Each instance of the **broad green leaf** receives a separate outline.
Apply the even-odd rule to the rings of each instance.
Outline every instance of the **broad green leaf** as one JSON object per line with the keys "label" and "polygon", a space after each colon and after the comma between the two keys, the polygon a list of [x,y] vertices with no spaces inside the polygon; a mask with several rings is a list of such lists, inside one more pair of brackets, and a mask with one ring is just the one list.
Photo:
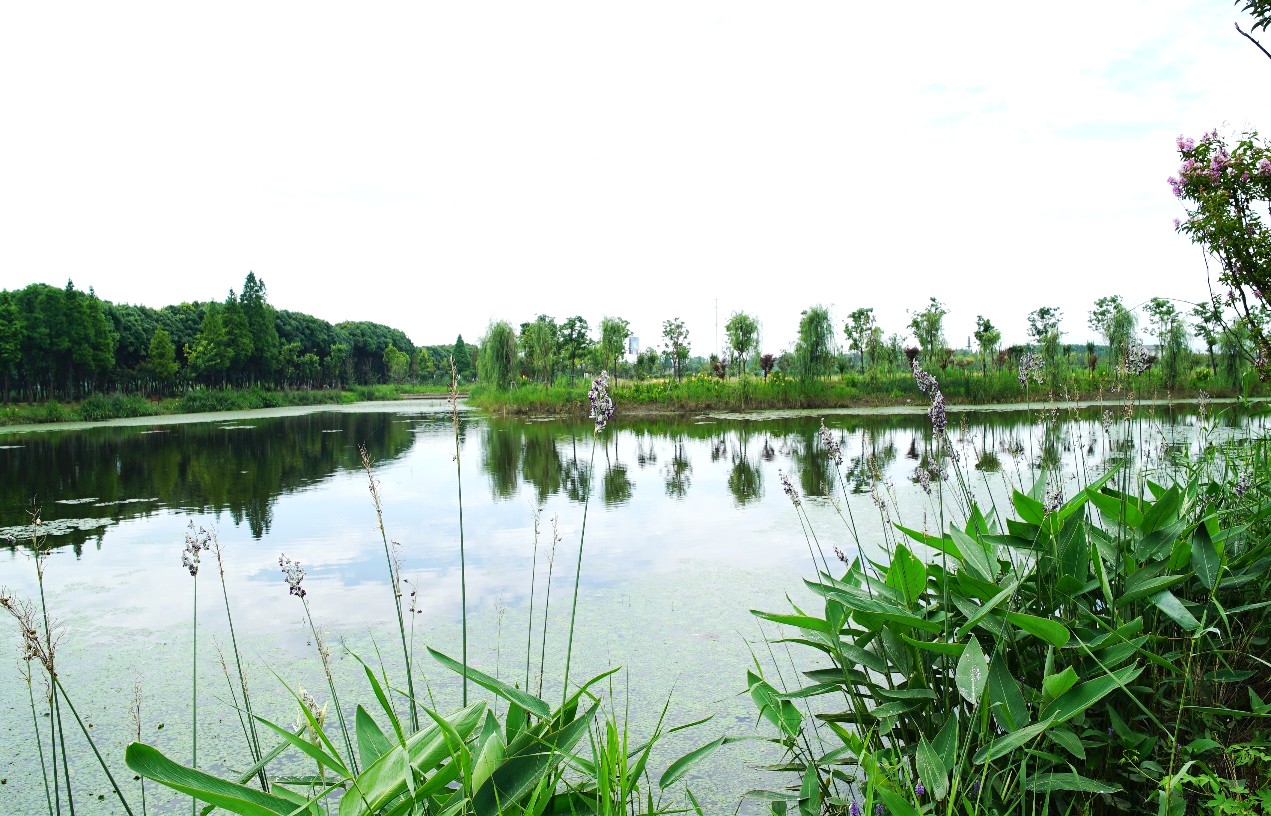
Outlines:
{"label": "broad green leaf", "polygon": [[1060,622],[1018,612],[1006,612],[1006,618],[1010,623],[1023,630],[1056,647],[1063,647],[1069,641],[1071,634],[1067,627]]}
{"label": "broad green leaf", "polygon": [[821,787],[817,767],[814,763],[809,762],[804,772],[798,801],[798,805],[801,816],[821,816],[822,809],[821,802]]}
{"label": "broad green leaf", "polygon": [[978,705],[986,687],[989,667],[983,651],[977,640],[973,635],[969,640],[956,668],[956,683],[960,693],[966,700],[974,705]]}
{"label": "broad green leaf", "polygon": [[1040,716],[1047,721],[1052,720],[1056,723],[1062,723],[1074,717],[1115,690],[1133,681],[1144,669],[1139,666],[1129,666],[1078,685],[1066,692],[1043,708]]}
{"label": "broad green leaf", "polygon": [[870,714],[877,719],[881,720],[896,716],[921,707],[923,705],[922,701],[904,700],[899,700],[877,706],[869,711]]}
{"label": "broad green leaf", "polygon": [[927,580],[926,567],[901,543],[896,548],[885,578],[886,584],[894,588],[899,594],[906,606],[912,607],[925,591]]}
{"label": "broad green leaf", "polygon": [[355,715],[355,728],[357,740],[359,757],[364,768],[368,767],[378,758],[391,749],[392,745],[367,711],[359,703]]}
{"label": "broad green leaf", "polygon": [[472,769],[471,782],[472,789],[479,789],[502,762],[504,758],[504,744],[497,730],[485,740]]}
{"label": "broad green leaf", "polygon": [[1211,539],[1205,524],[1201,523],[1197,525],[1192,537],[1192,562],[1195,574],[1205,588],[1213,590],[1218,580],[1222,568],[1221,559]]}
{"label": "broad green leaf", "polygon": [[943,538],[914,530],[897,524],[896,528],[913,540],[961,560],[961,554],[958,548],[947,536]]}
{"label": "broad green leaf", "polygon": [[286,799],[216,777],[206,773],[177,764],[151,746],[140,743],[132,743],[126,748],[125,762],[133,772],[180,792],[240,816],[285,816],[295,810],[295,806]]}
{"label": "broad green leaf", "polygon": [[673,762],[662,775],[659,780],[659,787],[666,789],[684,777],[693,766],[712,754],[722,746],[735,742],[744,741],[740,738],[723,736],[691,751]]}
{"label": "broad green leaf", "polygon": [[1121,786],[1091,779],[1074,773],[1044,773],[1035,775],[1029,778],[1025,786],[1027,790],[1039,793],[1045,793],[1055,791],[1072,791],[1088,793],[1115,793],[1122,790]]}
{"label": "broad green leaf", "polygon": [[[363,771],[356,779],[352,789],[341,798],[339,810],[340,816],[362,816],[378,812],[406,791],[416,775],[423,776],[432,775],[416,794],[431,786],[443,787],[456,777],[459,764],[445,762],[452,757],[445,736],[437,725],[433,724],[408,737],[404,745],[396,745]],[[485,702],[478,702],[451,715],[448,720],[458,734],[465,740],[474,733],[483,720],[486,709]],[[444,762],[445,768],[437,770]]]}
{"label": "broad green leaf", "polygon": [[989,601],[981,605],[975,613],[969,616],[966,622],[955,632],[958,638],[964,637],[986,616],[998,605],[1012,596],[1019,586],[1020,582],[1016,581],[998,593]]}
{"label": "broad green leaf", "polygon": [[977,751],[973,758],[974,764],[981,764],[998,758],[1012,752],[1034,739],[1052,725],[1052,720],[1047,719],[1005,735],[982,747]]}
{"label": "broad green leaf", "polygon": [[1070,665],[1061,672],[1047,676],[1043,680],[1043,696],[1048,700],[1056,699],[1074,686],[1079,678],[1074,669]]}
{"label": "broad green leaf", "polygon": [[972,538],[951,523],[950,530],[951,536],[962,554],[961,561],[963,565],[973,576],[982,580],[991,582],[996,578],[998,570],[997,557],[990,557],[980,542]]}
{"label": "broad green leaf", "polygon": [[920,738],[920,742],[915,751],[915,764],[920,780],[926,787],[930,795],[937,801],[942,800],[947,796],[949,791],[948,770],[938,752],[929,744],[924,736]]}
{"label": "broad green leaf", "polygon": [[751,609],[751,614],[762,619],[820,634],[835,634],[826,620],[806,615],[771,613]]}
{"label": "broad green leaf", "polygon": [[1180,493],[1176,485],[1164,492],[1145,512],[1141,528],[1142,533],[1146,535],[1160,529],[1173,521],[1181,504]]}
{"label": "broad green leaf", "polygon": [[1046,732],[1046,737],[1063,748],[1075,757],[1083,761],[1086,759],[1086,755],[1083,741],[1073,732],[1063,728],[1052,728]]}
{"label": "broad green leaf", "polygon": [[944,767],[951,770],[956,765],[959,733],[959,721],[955,713],[950,713],[933,742],[933,746],[940,756]]}
{"label": "broad green leaf", "polygon": [[1143,513],[1126,499],[1110,495],[1104,492],[1094,490],[1087,488],[1086,493],[1091,503],[1095,505],[1109,520],[1124,524],[1130,527],[1137,528],[1141,526],[1143,521]]}
{"label": "broad green leaf", "polygon": [[583,714],[557,730],[544,736],[533,752],[508,756],[474,795],[472,805],[477,816],[495,816],[509,812],[523,798],[531,794],[564,758],[587,731],[599,707],[598,700]]}
{"label": "broad green leaf", "polygon": [[802,716],[798,709],[790,702],[781,698],[772,686],[752,672],[747,672],[752,698],[759,710],[760,715],[771,722],[788,737],[797,737],[802,724]]}
{"label": "broad green leaf", "polygon": [[1015,678],[1011,675],[1003,655],[997,654],[990,665],[988,686],[993,718],[1004,731],[1013,731],[1026,725],[1029,721],[1028,708]]}
{"label": "broad green leaf", "polygon": [[1012,490],[1012,502],[1020,519],[1027,523],[1041,525],[1045,517],[1045,507],[1041,502],[1016,490]]}
{"label": "broad green leaf", "polygon": [[294,747],[306,754],[318,764],[344,777],[352,776],[340,759],[308,741],[258,715],[254,715],[256,720],[273,730]]}
{"label": "broad green leaf", "polygon": [[441,664],[461,675],[465,675],[476,684],[540,717],[545,719],[551,716],[551,710],[547,703],[542,700],[479,671],[470,666],[466,667],[461,663],[429,647],[428,652]]}
{"label": "broad green leaf", "polygon": [[1152,596],[1152,602],[1163,612],[1177,623],[1186,631],[1194,631],[1201,626],[1199,622],[1177,597],[1167,590]]}
{"label": "broad green leaf", "polygon": [[888,816],[920,816],[919,811],[906,799],[886,788],[876,787],[873,792],[880,799],[886,810]]}
{"label": "broad green leaf", "polygon": [[905,642],[917,648],[941,654],[960,656],[963,652],[965,648],[965,644],[924,641],[912,638],[902,633],[901,636]]}
{"label": "broad green leaf", "polygon": [[[1136,580],[1134,574],[1127,579],[1124,592],[1117,600],[1117,606],[1119,607],[1140,599],[1154,595],[1185,580],[1187,576],[1170,574]],[[1140,570],[1136,575],[1144,571]]]}

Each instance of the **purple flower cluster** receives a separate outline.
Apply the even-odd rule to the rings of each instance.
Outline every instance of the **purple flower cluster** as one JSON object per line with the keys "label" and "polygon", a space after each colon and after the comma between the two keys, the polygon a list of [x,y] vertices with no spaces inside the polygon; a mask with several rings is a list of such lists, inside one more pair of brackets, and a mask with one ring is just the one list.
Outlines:
{"label": "purple flower cluster", "polygon": [[933,431],[938,437],[944,435],[947,427],[947,420],[945,400],[936,379],[922,368],[916,359],[912,363],[913,376],[920,391],[930,396],[931,402],[928,412],[929,417],[932,423]]}
{"label": "purple flower cluster", "polygon": [[841,448],[840,444],[831,431],[827,428],[822,420],[819,431],[820,439],[836,465],[841,465],[843,460]]}
{"label": "purple flower cluster", "polygon": [[211,535],[206,529],[201,527],[196,529],[192,521],[190,521],[185,537],[185,545],[182,555],[182,566],[188,570],[191,576],[197,577],[200,564],[200,553],[205,550],[210,549]]}
{"label": "purple flower cluster", "polygon": [[1243,497],[1248,490],[1252,487],[1252,481],[1249,475],[1247,473],[1241,474],[1233,488],[1233,490],[1237,497]]}
{"label": "purple flower cluster", "polygon": [[1055,512],[1062,507],[1064,499],[1062,487],[1056,486],[1047,490],[1046,495],[1044,509],[1047,514]]}
{"label": "purple flower cluster", "polygon": [[1126,367],[1129,372],[1136,375],[1144,373],[1150,366],[1149,356],[1147,350],[1142,344],[1136,341],[1131,343],[1127,351]]}
{"label": "purple flower cluster", "polygon": [[779,471],[779,479],[782,485],[783,490],[791,500],[793,504],[797,507],[801,505],[801,501],[799,495],[787,474],[783,471]]}
{"label": "purple flower cluster", "polygon": [[862,808],[859,802],[853,800],[849,807],[849,816],[862,816]]}
{"label": "purple flower cluster", "polygon": [[920,780],[915,786],[914,791],[916,796],[920,798],[926,794],[926,788]]}
{"label": "purple flower cluster", "polygon": [[1271,176],[1271,159],[1263,158],[1257,163],[1257,171],[1260,176]]}
{"label": "purple flower cluster", "polygon": [[609,376],[606,371],[602,371],[600,375],[593,380],[588,396],[590,407],[590,415],[595,421],[595,432],[599,433],[603,431],[607,424],[612,419],[614,412],[614,404],[609,392]]}
{"label": "purple flower cluster", "polygon": [[288,585],[290,594],[303,599],[307,595],[306,591],[302,586],[302,582],[305,576],[305,571],[300,563],[280,554],[278,563],[283,573],[285,581]]}

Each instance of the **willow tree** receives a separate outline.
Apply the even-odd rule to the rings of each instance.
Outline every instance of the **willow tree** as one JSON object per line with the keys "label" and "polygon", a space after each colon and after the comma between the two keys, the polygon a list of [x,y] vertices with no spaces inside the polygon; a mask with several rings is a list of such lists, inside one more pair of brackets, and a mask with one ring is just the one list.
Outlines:
{"label": "willow tree", "polygon": [[802,311],[796,347],[796,354],[799,372],[803,377],[815,377],[827,373],[833,364],[834,350],[834,331],[828,307],[817,305]]}
{"label": "willow tree", "polygon": [[1089,313],[1088,326],[1103,337],[1109,348],[1109,357],[1108,368],[1110,372],[1126,359],[1130,346],[1134,340],[1137,321],[1135,316],[1124,305],[1120,296],[1113,295],[1100,298],[1094,302],[1095,308]]}
{"label": "willow tree", "polygon": [[864,374],[866,366],[866,353],[872,334],[878,329],[873,308],[863,307],[855,310],[848,315],[848,319],[844,326],[844,331],[850,350],[858,352],[860,359],[860,372]]}
{"label": "willow tree", "polygon": [[510,324],[505,321],[497,321],[490,324],[485,335],[480,342],[478,360],[478,380],[500,390],[506,390],[510,388],[517,371],[517,345],[516,336]]}

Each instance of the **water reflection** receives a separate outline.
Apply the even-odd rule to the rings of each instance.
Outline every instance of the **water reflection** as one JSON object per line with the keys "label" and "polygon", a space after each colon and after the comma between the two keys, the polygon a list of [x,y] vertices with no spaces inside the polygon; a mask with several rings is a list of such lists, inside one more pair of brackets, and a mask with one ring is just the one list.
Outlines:
{"label": "water reflection", "polygon": [[[315,413],[298,416],[146,427],[113,427],[0,436],[0,536],[20,545],[33,508],[41,508],[51,546],[80,547],[125,520],[148,518],[165,510],[227,517],[258,540],[270,533],[279,496],[317,488],[337,474],[361,468],[356,445],[364,442],[381,465],[408,457],[443,479],[455,447],[449,416],[422,420],[391,413]],[[578,504],[590,494],[604,506],[616,510],[635,503],[656,513],[655,495],[674,502],[692,502],[699,484],[725,488],[734,508],[748,508],[772,499],[765,487],[780,468],[790,474],[803,496],[866,495],[878,481],[908,482],[923,488],[950,473],[949,447],[934,445],[923,414],[852,415],[825,413],[824,424],[842,449],[843,463],[837,466],[819,437],[822,417],[734,417],[694,421],[665,417],[629,418],[598,438],[589,423],[465,417],[459,427],[464,459],[474,458],[486,483],[486,501],[527,502],[540,510],[557,499]],[[963,413],[949,429],[951,447],[965,472],[1022,483],[1024,472],[1091,472],[1126,459],[1159,467],[1187,453],[1193,442],[1197,416],[1191,407],[1156,407],[1130,417],[1124,409]],[[1232,407],[1212,420],[1216,432],[1263,420],[1243,417]],[[406,456],[421,443],[437,453]]]}
{"label": "water reflection", "polygon": [[96,538],[99,547],[106,529],[124,520],[149,517],[165,508],[198,513],[227,514],[236,526],[245,524],[256,540],[267,534],[273,524],[274,506],[279,496],[308,488],[338,471],[361,468],[357,445],[365,444],[373,460],[390,460],[402,456],[415,442],[410,426],[391,413],[316,413],[307,415],[220,423],[194,423],[153,427],[106,427],[77,431],[50,431],[0,436],[0,540],[23,545],[30,534],[31,513],[39,513],[50,546],[71,546],[78,553],[85,542]]}

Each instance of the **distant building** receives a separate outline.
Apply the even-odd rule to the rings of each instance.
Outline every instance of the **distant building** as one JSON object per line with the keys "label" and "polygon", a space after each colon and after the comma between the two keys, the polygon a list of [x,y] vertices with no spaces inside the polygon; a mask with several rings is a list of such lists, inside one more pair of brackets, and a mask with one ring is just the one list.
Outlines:
{"label": "distant building", "polygon": [[633,357],[638,356],[640,352],[640,342],[638,337],[634,336],[629,336],[627,339],[627,354]]}

